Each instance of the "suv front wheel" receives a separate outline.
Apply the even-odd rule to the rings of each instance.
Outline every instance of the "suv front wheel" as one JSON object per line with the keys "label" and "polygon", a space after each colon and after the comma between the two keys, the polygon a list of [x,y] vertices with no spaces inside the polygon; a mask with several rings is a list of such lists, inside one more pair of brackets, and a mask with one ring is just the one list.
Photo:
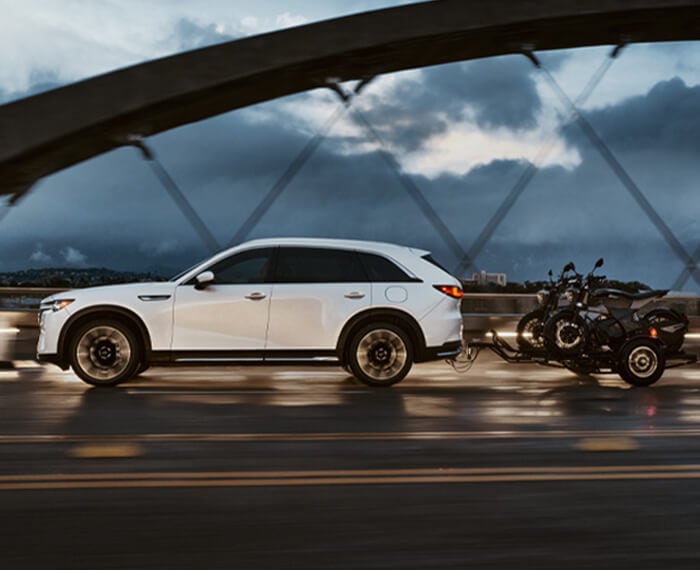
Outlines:
{"label": "suv front wheel", "polygon": [[397,383],[405,377],[411,368],[414,356],[412,344],[408,336],[401,328],[389,323],[376,323],[362,328],[352,336],[347,355],[347,361],[354,376],[364,383],[370,386],[389,386]]}
{"label": "suv front wheel", "polygon": [[118,321],[109,320],[105,319],[88,323],[80,327],[72,337],[69,349],[70,363],[75,373],[85,382],[97,386],[112,386],[134,376],[141,361],[140,348],[136,337],[129,327]]}

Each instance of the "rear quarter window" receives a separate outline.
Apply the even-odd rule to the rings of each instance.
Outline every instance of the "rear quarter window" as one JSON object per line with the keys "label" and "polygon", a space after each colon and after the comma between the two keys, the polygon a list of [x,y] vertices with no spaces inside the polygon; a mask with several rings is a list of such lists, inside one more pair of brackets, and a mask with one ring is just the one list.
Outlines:
{"label": "rear quarter window", "polygon": [[449,274],[451,274],[451,272],[449,271],[443,266],[433,258],[431,254],[427,254],[427,255],[422,256],[422,259],[428,262],[437,267],[443,271]]}
{"label": "rear quarter window", "polygon": [[382,256],[368,253],[361,253],[359,254],[371,282],[419,282],[420,280],[410,275],[392,261]]}

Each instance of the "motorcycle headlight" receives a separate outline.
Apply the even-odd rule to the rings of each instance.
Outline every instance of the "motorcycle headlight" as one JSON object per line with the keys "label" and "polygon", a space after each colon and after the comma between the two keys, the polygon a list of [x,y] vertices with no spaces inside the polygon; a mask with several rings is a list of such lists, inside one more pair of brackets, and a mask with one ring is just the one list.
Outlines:
{"label": "motorcycle headlight", "polygon": [[575,291],[573,290],[567,290],[565,293],[565,298],[569,303],[573,303],[575,299]]}
{"label": "motorcycle headlight", "polygon": [[544,304],[546,297],[546,296],[545,292],[541,291],[539,291],[538,293],[537,291],[536,297],[537,303],[541,305]]}
{"label": "motorcycle headlight", "polygon": [[75,299],[69,299],[66,298],[62,299],[56,299],[49,301],[40,303],[40,311],[44,311],[51,310],[55,312],[60,310],[66,307],[72,303]]}

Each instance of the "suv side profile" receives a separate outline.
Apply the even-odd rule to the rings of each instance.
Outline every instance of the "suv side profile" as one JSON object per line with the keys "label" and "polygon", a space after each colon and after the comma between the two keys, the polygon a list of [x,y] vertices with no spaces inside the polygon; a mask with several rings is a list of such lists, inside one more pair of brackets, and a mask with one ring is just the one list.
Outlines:
{"label": "suv side profile", "polygon": [[222,252],[166,282],[126,284],[75,290],[50,296],[41,302],[38,360],[72,368],[82,380],[96,386],[112,386],[140,374],[150,366],[258,363],[319,363],[340,365],[366,385],[389,386],[405,378],[413,363],[454,357],[461,349],[461,315],[459,303],[462,293],[459,281],[434,262],[428,252],[391,244],[349,240],[280,238],[251,241]]}

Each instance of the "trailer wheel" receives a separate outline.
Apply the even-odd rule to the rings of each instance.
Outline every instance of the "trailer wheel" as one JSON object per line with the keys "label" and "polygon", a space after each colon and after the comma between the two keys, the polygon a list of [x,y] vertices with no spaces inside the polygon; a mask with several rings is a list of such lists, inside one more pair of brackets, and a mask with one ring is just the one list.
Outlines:
{"label": "trailer wheel", "polygon": [[629,341],[622,348],[618,365],[618,373],[624,381],[632,385],[643,387],[652,385],[662,376],[665,366],[665,360],[663,352],[656,343],[648,339],[642,338]]}

